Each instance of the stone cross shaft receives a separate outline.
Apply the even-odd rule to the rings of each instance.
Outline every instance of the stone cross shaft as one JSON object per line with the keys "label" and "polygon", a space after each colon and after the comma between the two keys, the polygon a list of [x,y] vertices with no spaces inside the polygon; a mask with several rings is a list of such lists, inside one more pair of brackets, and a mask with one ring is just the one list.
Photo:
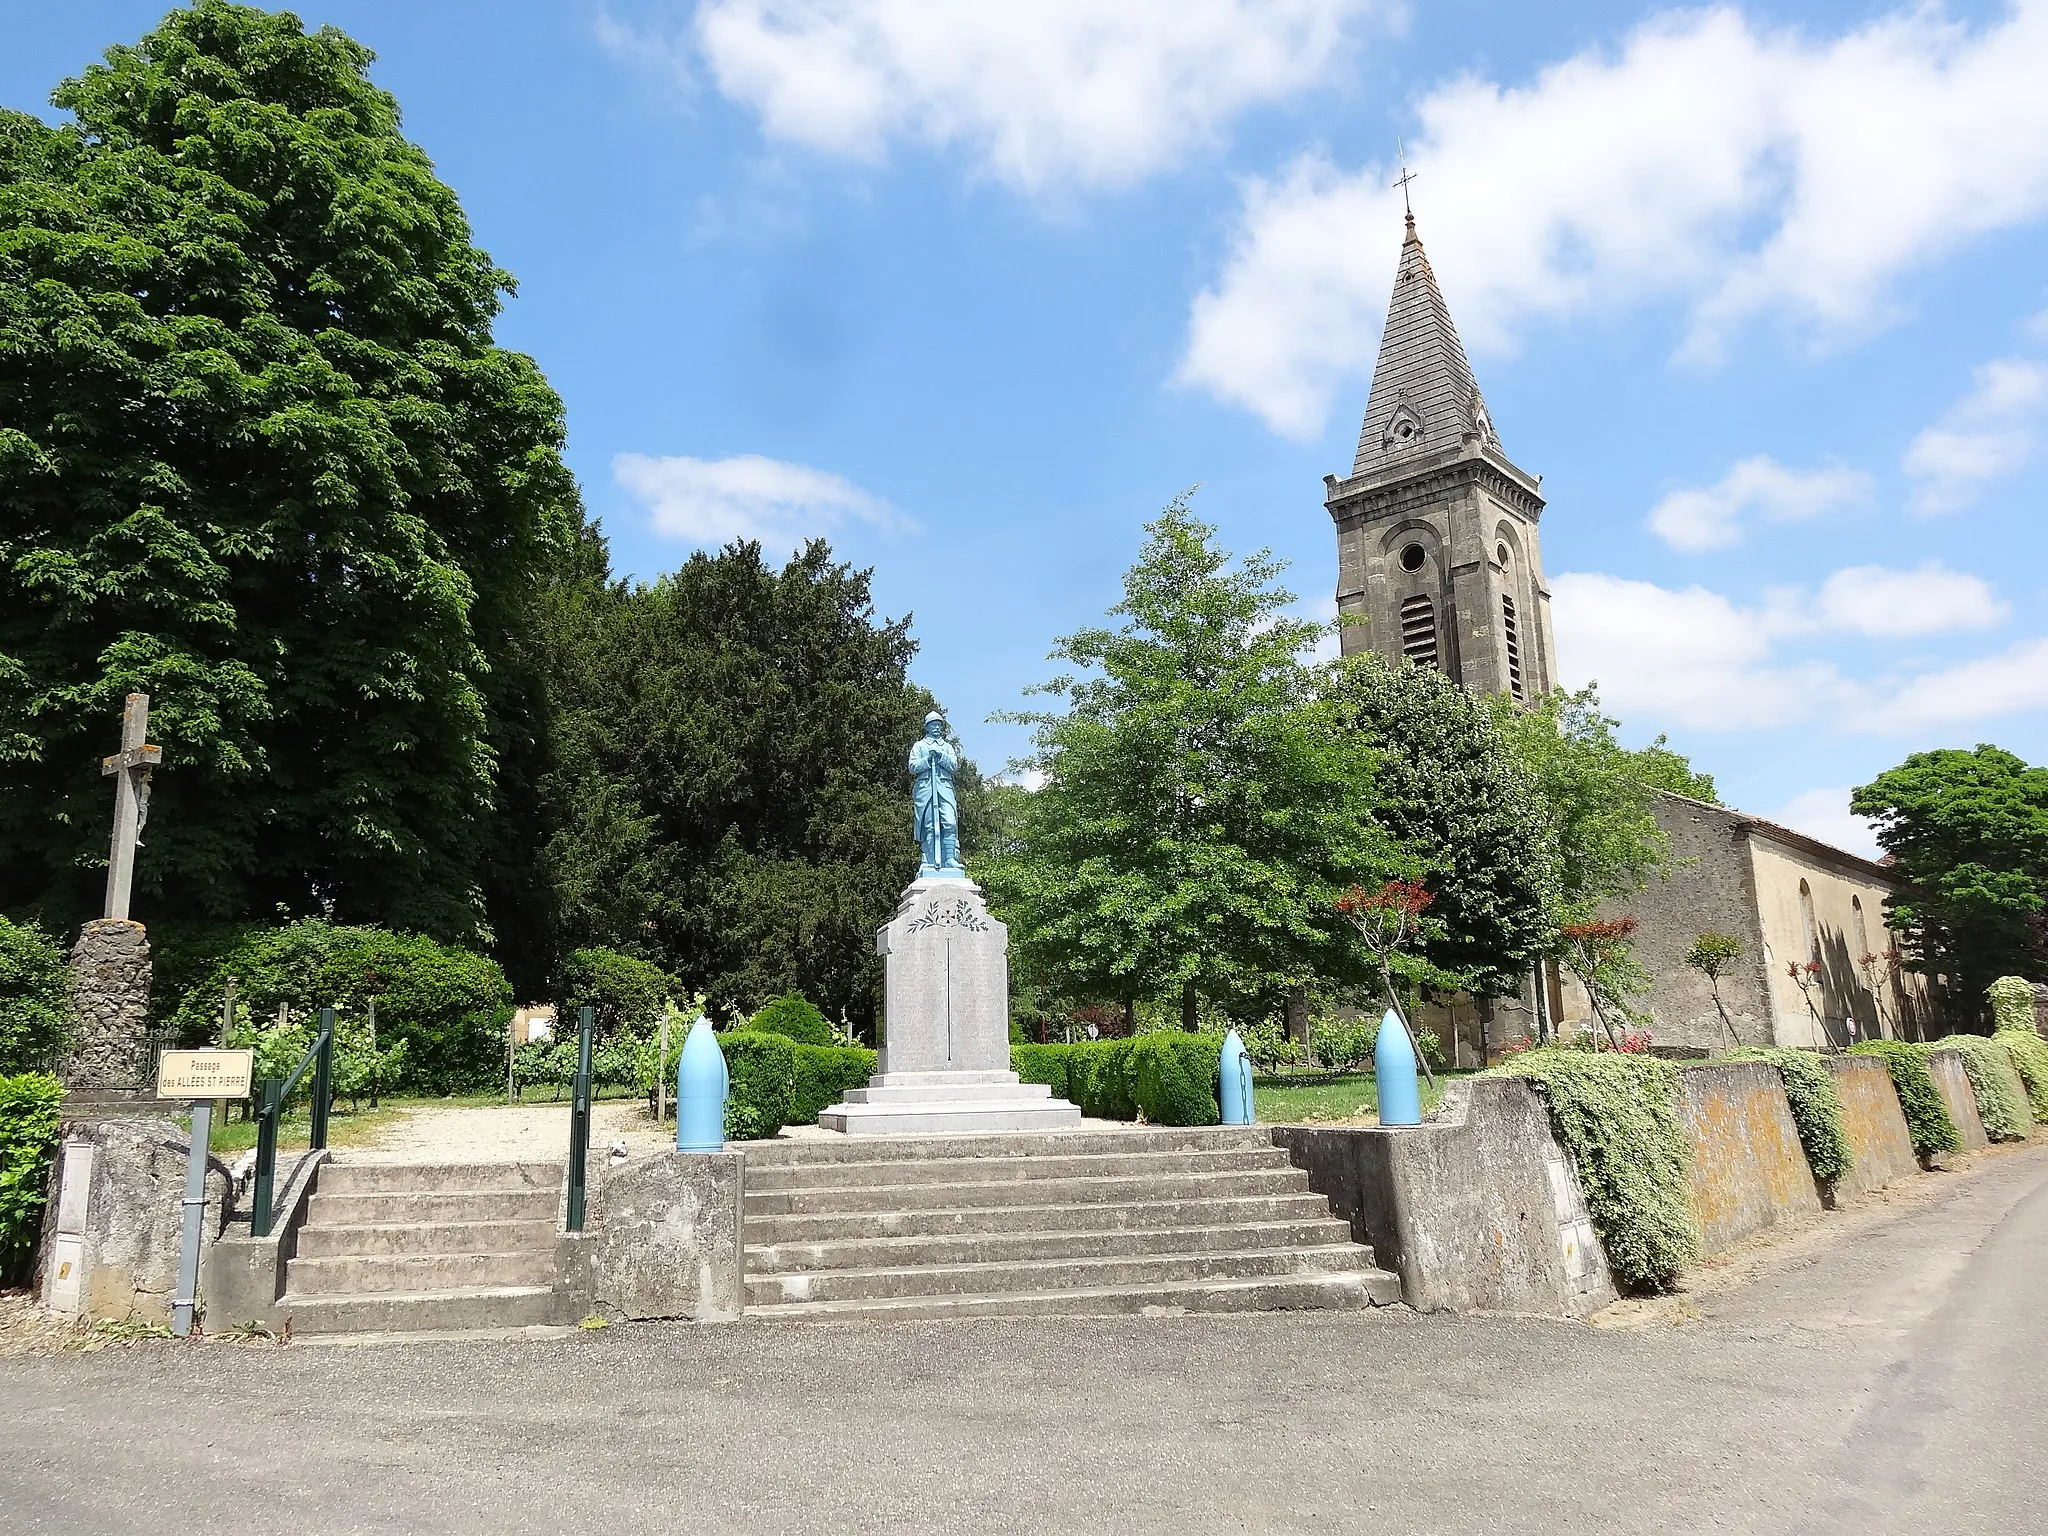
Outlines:
{"label": "stone cross shaft", "polygon": [[120,752],[102,760],[102,774],[116,778],[116,799],[104,915],[107,920],[128,920],[132,886],[134,854],[146,815],[149,773],[162,759],[162,747],[146,743],[150,696],[140,692],[128,694],[125,702]]}

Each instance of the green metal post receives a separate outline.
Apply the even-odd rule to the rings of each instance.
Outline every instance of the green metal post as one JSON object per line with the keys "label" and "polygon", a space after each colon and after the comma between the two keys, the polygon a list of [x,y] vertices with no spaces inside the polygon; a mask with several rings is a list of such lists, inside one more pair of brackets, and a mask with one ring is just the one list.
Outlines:
{"label": "green metal post", "polygon": [[312,1087],[312,1100],[309,1113],[310,1123],[309,1146],[316,1151],[327,1146],[329,1112],[331,1105],[332,1063],[336,1016],[333,1008],[321,1009],[319,1020],[319,1032],[314,1049],[316,1054]]}
{"label": "green metal post", "polygon": [[585,1213],[585,1170],[588,1148],[590,1109],[593,1009],[586,1005],[579,1009],[578,1064],[572,1086],[572,1111],[566,1221],[568,1231],[582,1231]]}
{"label": "green metal post", "polygon": [[254,1176],[251,1235],[260,1238],[270,1235],[272,1223],[272,1206],[278,1124],[280,1109],[280,1083],[275,1079],[267,1079],[260,1085],[259,1098],[257,1158]]}

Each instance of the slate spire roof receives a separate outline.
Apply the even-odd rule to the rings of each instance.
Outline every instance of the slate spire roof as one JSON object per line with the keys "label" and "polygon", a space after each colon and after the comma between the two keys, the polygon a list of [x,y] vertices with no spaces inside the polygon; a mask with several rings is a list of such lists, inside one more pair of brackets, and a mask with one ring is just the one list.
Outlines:
{"label": "slate spire roof", "polygon": [[1358,476],[1457,448],[1472,435],[1499,452],[1500,445],[1449,312],[1427,259],[1410,213],[1352,475]]}

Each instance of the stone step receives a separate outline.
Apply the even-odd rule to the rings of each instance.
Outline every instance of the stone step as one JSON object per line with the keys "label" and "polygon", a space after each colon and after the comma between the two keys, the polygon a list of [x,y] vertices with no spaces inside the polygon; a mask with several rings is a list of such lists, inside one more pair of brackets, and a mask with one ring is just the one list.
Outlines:
{"label": "stone step", "polygon": [[1340,1245],[1350,1243],[1349,1223],[1327,1217],[1320,1219],[1190,1227],[1147,1227],[1109,1230],[1017,1231],[942,1236],[861,1238],[819,1243],[788,1243],[746,1248],[745,1263],[749,1275],[899,1267],[909,1264],[951,1265],[1138,1255],[1183,1254]]}
{"label": "stone step", "polygon": [[985,1295],[932,1295],[747,1306],[749,1319],[792,1322],[939,1320],[990,1317],[1213,1314],[1252,1311],[1364,1308],[1371,1305],[1391,1305],[1401,1298],[1398,1278],[1383,1271],[1362,1270],[1274,1279],[1193,1281],[1170,1284],[1087,1287]]}
{"label": "stone step", "polygon": [[1182,1174],[1291,1168],[1287,1152],[1275,1147],[1208,1150],[1037,1156],[1014,1158],[938,1158],[902,1161],[755,1167],[750,1158],[745,1186],[749,1194],[808,1189],[1027,1181],[1065,1178]]}
{"label": "stone step", "polygon": [[1034,1294],[1063,1290],[1215,1280],[1274,1279],[1371,1269],[1367,1251],[1347,1243],[1320,1247],[1055,1259],[1001,1263],[944,1265],[915,1263],[892,1268],[812,1271],[747,1277],[748,1306],[949,1294]]}
{"label": "stone step", "polygon": [[325,1193],[325,1173],[322,1169],[322,1182],[308,1201],[308,1224],[323,1226],[359,1226],[404,1223],[453,1223],[545,1220],[552,1223],[557,1219],[560,1194],[551,1190],[450,1190],[347,1194]]}
{"label": "stone step", "polygon": [[1141,1203],[1234,1195],[1276,1195],[1298,1193],[1304,1188],[1304,1177],[1297,1169],[1281,1168],[1118,1176],[841,1187],[815,1187],[759,1192],[750,1187],[744,1192],[744,1216],[861,1211],[882,1212],[1016,1205]]}
{"label": "stone step", "polygon": [[412,1164],[331,1160],[321,1170],[318,1187],[322,1194],[426,1193],[460,1191],[558,1192],[566,1175],[564,1163],[542,1164],[508,1162],[453,1164]]}
{"label": "stone step", "polygon": [[556,1223],[551,1219],[465,1222],[419,1222],[353,1226],[304,1226],[298,1236],[297,1253],[300,1258],[328,1258],[367,1255],[478,1253],[508,1253],[538,1250],[552,1251],[557,1238]]}
{"label": "stone step", "polygon": [[428,1333],[521,1328],[558,1322],[556,1296],[551,1287],[526,1285],[449,1288],[435,1291],[303,1296],[288,1291],[281,1303],[294,1335],[357,1333]]}
{"label": "stone step", "polygon": [[745,1144],[750,1177],[756,1169],[792,1165],[818,1166],[852,1162],[974,1158],[1007,1158],[1043,1155],[1091,1155],[1274,1146],[1270,1129],[1261,1127],[1127,1127],[1107,1130],[1091,1128],[999,1133],[960,1133],[937,1136],[881,1136],[858,1138],[823,1136],[792,1136]]}
{"label": "stone step", "polygon": [[557,1272],[553,1247],[519,1252],[456,1252],[354,1255],[318,1258],[294,1257],[288,1267],[288,1290],[303,1297],[403,1292],[426,1292],[483,1287],[549,1286]]}
{"label": "stone step", "polygon": [[897,1083],[846,1090],[841,1102],[852,1104],[907,1104],[1042,1101],[1050,1099],[1051,1091],[1047,1084],[1010,1082],[972,1084],[954,1083]]}
{"label": "stone step", "polygon": [[1013,1133],[1080,1125],[1082,1117],[1078,1108],[1061,1100],[1009,1098],[983,1101],[953,1097],[940,1101],[904,1103],[840,1103],[818,1115],[820,1127],[856,1136],[951,1133],[987,1130],[991,1125]]}
{"label": "stone step", "polygon": [[745,1219],[746,1241],[763,1246],[828,1242],[852,1239],[909,1238],[1019,1232],[1135,1230],[1329,1218],[1327,1198],[1298,1188],[1293,1192],[1274,1195],[1222,1196],[1125,1204],[1004,1205],[946,1209],[866,1211],[825,1210],[800,1214],[768,1215],[749,1211]]}

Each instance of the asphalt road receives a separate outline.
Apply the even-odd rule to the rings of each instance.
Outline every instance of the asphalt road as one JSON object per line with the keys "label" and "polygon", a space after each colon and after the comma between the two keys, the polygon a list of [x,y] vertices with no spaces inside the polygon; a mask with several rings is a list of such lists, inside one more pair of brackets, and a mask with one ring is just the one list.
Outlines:
{"label": "asphalt road", "polygon": [[1691,1319],[1620,1332],[1555,1322],[1375,1314],[873,1326],[619,1327],[555,1342],[267,1348],[162,1345],[0,1362],[0,1532],[747,1532],[1572,1532],[1682,1531],[2040,1533],[2048,1520],[2048,1144],[1981,1161],[1914,1208],[1838,1221],[1829,1237],[1783,1249],[1759,1278],[1681,1308]]}

